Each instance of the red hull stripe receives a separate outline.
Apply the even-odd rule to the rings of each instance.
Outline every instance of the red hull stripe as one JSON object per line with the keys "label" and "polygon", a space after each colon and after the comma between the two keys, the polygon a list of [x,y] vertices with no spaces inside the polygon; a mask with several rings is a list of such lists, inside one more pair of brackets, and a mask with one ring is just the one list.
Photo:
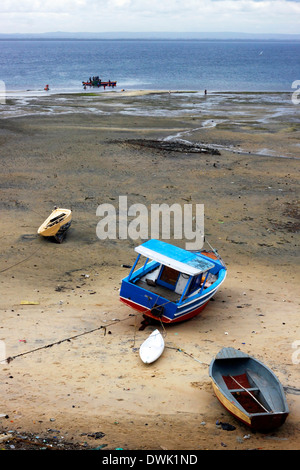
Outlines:
{"label": "red hull stripe", "polygon": [[[184,321],[194,317],[204,309],[208,302],[208,301],[200,307],[184,315],[171,319],[163,315],[161,318],[162,322],[167,323],[172,323]],[[158,320],[159,318],[151,313],[151,311],[146,309],[146,311],[144,306],[124,298],[120,297],[120,300],[127,305],[136,310],[144,313],[144,315],[148,316],[154,319]]]}

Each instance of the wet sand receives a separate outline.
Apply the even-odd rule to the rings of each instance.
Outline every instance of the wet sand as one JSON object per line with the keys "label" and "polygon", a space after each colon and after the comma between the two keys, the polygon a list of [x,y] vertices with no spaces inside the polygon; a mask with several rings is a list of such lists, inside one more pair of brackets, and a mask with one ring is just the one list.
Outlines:
{"label": "wet sand", "polygon": [[[10,362],[1,364],[1,383],[0,434],[14,436],[10,444],[18,443],[16,437],[30,433],[46,440],[55,437],[56,446],[68,449],[67,443],[83,448],[103,445],[103,449],[192,450],[299,449],[300,390],[299,271],[299,138],[300,134],[299,107],[291,107],[291,114],[262,121],[272,110],[272,106],[255,105],[245,97],[242,103],[229,98],[217,112],[209,107],[211,96],[207,96],[207,111],[175,113],[172,102],[165,114],[151,115],[119,112],[139,105],[140,94],[112,94],[104,103],[98,97],[73,96],[62,103],[71,112],[39,115],[36,109],[30,115],[0,120],[1,172],[0,208],[1,242],[0,269],[1,303],[0,341]],[[202,313],[188,322],[165,327],[165,352],[153,365],[144,365],[139,358],[138,348],[155,327],[151,325],[139,330],[143,317],[119,302],[120,283],[135,259],[134,248],[139,240],[99,240],[96,234],[98,204],[110,203],[117,208],[119,195],[128,195],[128,204],[141,203],[150,208],[151,204],[204,204],[206,238],[219,252],[228,267],[228,275],[219,292]],[[285,388],[290,414],[284,426],[269,434],[255,433],[229,415],[214,396],[208,372],[209,362],[224,345],[239,348],[261,360],[273,370]],[[55,205],[73,209],[73,222],[64,242],[59,245],[37,235],[37,230]],[[195,153],[151,144],[147,141],[174,141],[175,137],[217,149],[221,154]],[[149,93],[143,105],[154,111],[158,105],[166,107],[165,94]],[[187,108],[196,98],[173,94],[172,99],[186,100]],[[216,424],[217,420],[234,425],[234,431],[226,431]],[[92,104],[98,112],[74,112],[74,106],[84,109]],[[52,103],[50,97],[38,104],[43,110]],[[184,247],[185,240],[174,241]]]}

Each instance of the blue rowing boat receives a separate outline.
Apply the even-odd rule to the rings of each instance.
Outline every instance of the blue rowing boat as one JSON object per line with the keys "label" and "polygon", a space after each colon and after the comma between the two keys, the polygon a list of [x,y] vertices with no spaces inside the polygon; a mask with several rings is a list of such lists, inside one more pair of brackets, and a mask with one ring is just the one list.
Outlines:
{"label": "blue rowing boat", "polygon": [[214,391],[221,404],[233,415],[252,429],[256,431],[266,432],[276,429],[284,423],[289,413],[289,410],[282,386],[275,374],[264,364],[258,360],[239,350],[229,347],[222,349],[210,363],[209,374],[211,378]]}
{"label": "blue rowing boat", "polygon": [[[159,240],[151,239],[135,248],[138,255],[128,276],[122,280],[120,292],[120,300],[134,309],[141,312],[146,316],[160,321],[164,323],[173,323],[187,320],[195,316],[204,309],[210,299],[214,296],[225,279],[227,270],[223,262],[216,252],[199,251],[192,252]],[[142,258],[144,262],[138,267]]]}

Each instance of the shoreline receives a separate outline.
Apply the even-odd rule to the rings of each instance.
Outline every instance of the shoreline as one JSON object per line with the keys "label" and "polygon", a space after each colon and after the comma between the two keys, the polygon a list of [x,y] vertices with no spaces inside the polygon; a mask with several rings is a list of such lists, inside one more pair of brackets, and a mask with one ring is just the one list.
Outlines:
{"label": "shoreline", "polygon": [[[86,90],[68,91],[64,89],[52,91],[51,88],[47,91],[43,89],[18,89],[12,90],[5,89],[5,93],[9,94],[9,98],[12,98],[19,94],[18,98],[49,96],[53,97],[68,96],[101,96],[102,93],[105,96],[110,95],[122,94],[128,96],[154,94],[204,94],[204,90],[193,90],[189,89],[185,90],[175,89],[125,89],[103,90],[96,87],[90,87]],[[212,95],[225,94],[231,95],[235,94],[246,95],[250,94],[257,95],[270,95],[293,94],[295,90],[292,89],[288,90],[220,90],[208,90],[207,92]]]}
{"label": "shoreline", "polygon": [[[120,116],[155,117],[167,119],[169,114],[174,120],[187,119],[192,125],[187,127],[181,132],[165,137],[165,139],[183,139],[185,134],[193,139],[192,134],[205,128],[215,128],[240,132],[240,129],[246,132],[261,134],[272,132],[279,136],[278,129],[282,128],[281,132],[297,131],[300,120],[299,106],[293,104],[290,93],[284,92],[285,100],[278,99],[274,93],[257,92],[256,94],[246,92],[246,97],[235,92],[210,93],[206,95],[198,92],[151,90],[133,90],[121,92],[77,93],[46,94],[38,97],[23,98],[12,100],[3,107],[1,117],[6,120],[26,117],[30,118],[72,114],[93,115],[101,118],[105,129],[108,116],[117,116],[116,121]],[[219,145],[220,149],[237,153],[288,158],[298,158],[299,151],[296,144],[292,155],[284,149],[280,152],[274,152],[267,141],[265,146],[261,146],[254,149],[241,148],[236,150],[231,144]],[[198,123],[198,129],[194,124]]]}
{"label": "shoreline", "polygon": [[[5,93],[7,93],[13,97],[17,94],[20,94],[19,98],[24,98],[32,93],[31,97],[40,97],[41,95],[46,96],[58,97],[63,95],[87,96],[91,95],[95,96],[111,94],[162,94],[166,93],[189,94],[204,94],[204,90],[193,90],[189,89],[185,90],[177,89],[168,89],[170,88],[162,89],[134,88],[107,90],[103,90],[96,87],[90,87],[84,91],[83,88],[76,90],[68,91],[64,88],[52,90],[50,87],[48,91],[41,89],[14,89],[9,90],[5,89]],[[215,90],[207,90],[208,94],[216,95],[220,94],[229,95],[235,94],[246,95],[252,94],[257,95],[268,95],[293,94],[295,90],[291,89],[287,90]]]}
{"label": "shoreline", "polygon": [[[286,116],[268,120],[262,128],[258,123],[261,118],[273,112],[272,108],[249,107],[244,121],[237,126],[234,114],[215,127],[200,127],[203,118],[218,119],[219,112],[227,114],[226,103],[221,109],[172,115],[151,115],[122,114],[114,101],[114,113],[104,115],[74,113],[1,119],[1,146],[3,166],[0,197],[1,217],[1,319],[0,340],[6,344],[6,357],[16,357],[8,364],[2,364],[0,434],[19,436],[28,433],[46,440],[54,437],[61,446],[66,442],[83,448],[105,445],[105,450],[120,448],[127,450],[222,450],[262,449],[267,450],[295,450],[299,448],[300,390],[299,364],[292,361],[297,350],[293,347],[300,339],[297,289],[299,277],[297,236],[299,232],[299,160],[234,152],[242,148],[253,151],[266,147],[280,154],[283,149],[295,157],[300,129]],[[128,195],[128,204],[203,203],[205,207],[205,233],[209,241],[219,252],[228,267],[228,275],[219,292],[199,316],[184,323],[166,328],[166,348],[163,355],[149,368],[139,360],[138,349],[141,343],[152,331],[151,325],[140,331],[142,318],[119,301],[120,283],[134,259],[135,240],[98,240],[96,208],[103,203],[117,204],[119,195]],[[239,348],[261,360],[273,370],[285,388],[290,414],[285,424],[271,434],[254,433],[230,416],[213,394],[207,365],[223,345]],[[56,203],[73,209],[73,221],[65,241],[59,245],[37,236],[36,231]],[[136,145],[138,140],[161,142],[175,132],[184,133],[192,143],[223,147],[218,155],[204,155]],[[166,106],[164,102],[150,98],[148,109]],[[219,427],[217,421],[228,423],[236,427],[231,433]],[[128,97],[128,109],[136,105],[136,98]],[[181,96],[169,108],[182,107]],[[230,103],[234,111],[239,111],[239,103]],[[80,97],[80,105],[85,106],[85,99]],[[191,104],[185,96],[186,109]],[[34,353],[22,354],[38,348]]]}

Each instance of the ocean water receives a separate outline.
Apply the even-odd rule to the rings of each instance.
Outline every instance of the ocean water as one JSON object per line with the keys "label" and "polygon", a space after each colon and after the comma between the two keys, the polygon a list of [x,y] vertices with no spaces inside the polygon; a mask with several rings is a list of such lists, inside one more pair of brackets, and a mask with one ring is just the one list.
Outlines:
{"label": "ocean water", "polygon": [[[229,121],[239,125],[247,124],[255,127],[283,121],[297,125],[300,121],[300,42],[278,41],[214,41],[192,40],[0,40],[0,118],[6,119],[24,116],[78,113],[104,116],[115,113],[139,116],[195,116],[201,127],[213,127],[225,124]],[[117,80],[117,88],[109,88],[83,89],[82,82],[96,74],[103,80]],[[79,103],[76,93],[84,93],[84,99]],[[297,104],[293,103],[292,97],[297,92]],[[43,90],[47,83],[51,91]],[[208,89],[207,99],[203,92]],[[95,99],[95,93],[101,97]]]}
{"label": "ocean water", "polygon": [[243,91],[291,91],[292,82],[300,79],[300,41],[226,41],[186,40],[0,40],[0,81],[6,92],[26,92],[37,93],[43,91],[47,83],[52,93],[67,92],[81,92],[82,82],[97,74],[102,80],[117,80],[117,91],[122,89],[131,90],[176,90]]}

